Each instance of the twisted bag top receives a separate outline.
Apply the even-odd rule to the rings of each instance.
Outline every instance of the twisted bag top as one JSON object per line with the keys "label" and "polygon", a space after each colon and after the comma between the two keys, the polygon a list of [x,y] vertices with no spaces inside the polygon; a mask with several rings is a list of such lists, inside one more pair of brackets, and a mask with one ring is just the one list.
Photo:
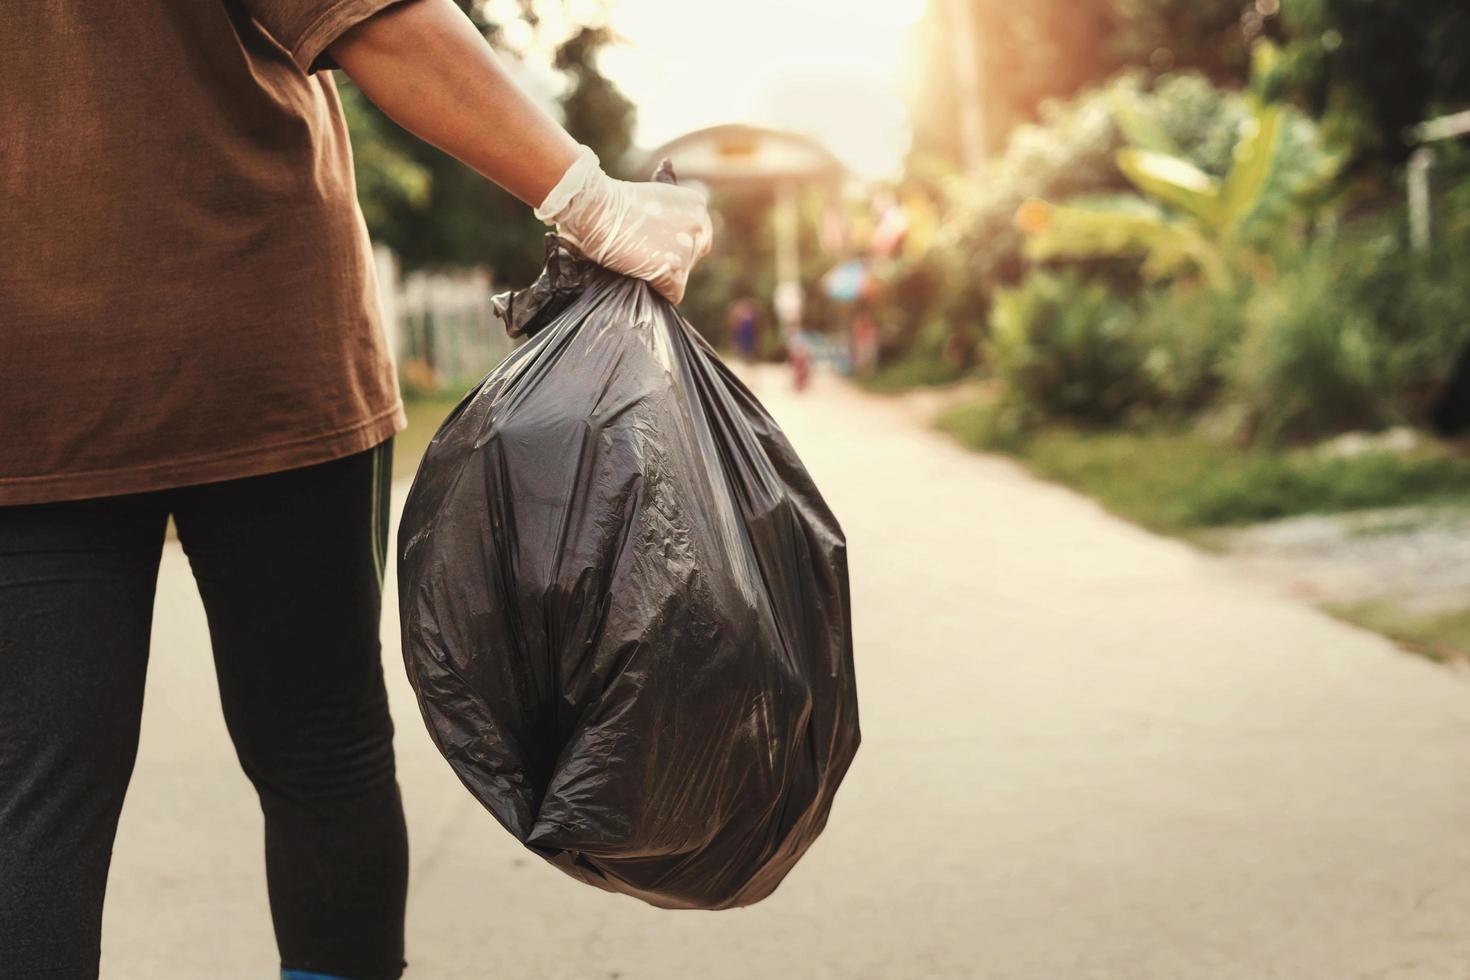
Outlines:
{"label": "twisted bag top", "polygon": [[580,880],[669,908],[721,908],[751,904],[770,894],[822,830],[836,790],[859,745],[845,544],[840,527],[772,418],[670,304],[644,283],[596,266],[550,235],[547,265],[536,285],[496,301],[512,333],[530,337],[455,408],[430,445],[407,502],[399,537],[403,647],[407,670],[433,740],[470,791],[525,845]]}

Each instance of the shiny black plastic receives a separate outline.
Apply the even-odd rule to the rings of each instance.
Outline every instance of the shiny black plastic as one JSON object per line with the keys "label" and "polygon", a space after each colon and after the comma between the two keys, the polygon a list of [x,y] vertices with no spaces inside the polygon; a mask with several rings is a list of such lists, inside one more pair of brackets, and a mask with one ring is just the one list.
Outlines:
{"label": "shiny black plastic", "polygon": [[672,306],[645,284],[595,266],[550,237],[547,268],[535,285],[497,301],[510,331],[530,337],[458,405],[431,443],[407,501],[398,540],[404,661],[431,735],[467,788],[525,845],[576,878],[668,908],[723,908],[751,904],[771,893],[820,832],[859,742],[845,545],[841,529],[783,434],[758,402]]}

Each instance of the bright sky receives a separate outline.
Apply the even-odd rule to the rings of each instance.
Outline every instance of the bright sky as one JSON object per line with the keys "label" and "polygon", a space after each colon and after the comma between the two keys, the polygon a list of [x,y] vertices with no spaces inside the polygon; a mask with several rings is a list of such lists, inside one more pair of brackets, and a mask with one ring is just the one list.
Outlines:
{"label": "bright sky", "polygon": [[[907,30],[923,11],[923,0],[608,0],[569,0],[572,20],[605,20],[627,42],[603,51],[602,69],[638,107],[637,144],[648,150],[684,132],[720,123],[746,122],[801,132],[821,140],[858,174],[871,177],[896,176],[909,141],[907,116],[900,97]],[[489,10],[501,24],[514,21],[514,0],[490,0]],[[556,3],[545,4],[545,33],[554,37],[561,15]],[[506,39],[519,48],[528,39],[513,25]]]}

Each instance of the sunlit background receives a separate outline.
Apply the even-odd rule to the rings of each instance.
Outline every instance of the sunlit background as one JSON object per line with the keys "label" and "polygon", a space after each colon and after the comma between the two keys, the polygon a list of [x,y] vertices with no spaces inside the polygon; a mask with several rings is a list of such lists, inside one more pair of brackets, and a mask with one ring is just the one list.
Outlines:
{"label": "sunlit background", "polygon": [[742,122],[793,130],[819,139],[859,176],[897,179],[909,144],[909,120],[902,99],[908,37],[923,12],[923,0],[865,4],[837,4],[815,0],[756,0],[740,4],[698,3],[672,4],[654,0],[565,3],[543,0],[532,5],[537,26],[521,15],[518,0],[492,0],[482,8],[489,19],[504,24],[505,42],[541,73],[535,89],[550,101],[561,86],[553,66],[555,46],[587,24],[605,25],[616,39],[601,52],[598,64],[609,80],[638,108],[633,140],[641,147],[655,147],[689,131],[722,123]]}
{"label": "sunlit background", "polygon": [[[719,348],[752,364],[781,365],[802,388],[816,375],[842,376],[864,389],[930,400],[942,426],[971,448],[1004,452],[1154,530],[1199,539],[1281,574],[1321,605],[1443,658],[1470,654],[1470,582],[1436,573],[1470,551],[1470,463],[1459,440],[1470,413],[1470,10],[1445,0],[906,0],[843,4],[814,0],[485,0],[463,4],[527,90],[620,177],[645,180],[661,155],[710,197],[717,245],[695,272],[680,311]],[[374,240],[414,428],[401,441],[404,472],[446,409],[509,345],[489,314],[489,294],[530,282],[540,269],[545,231],[524,205],[396,128],[339,77],[353,133],[360,197]],[[1372,532],[1378,551],[1354,545]]]}
{"label": "sunlit background", "polygon": [[[646,179],[661,155],[708,196],[716,238],[678,309],[779,424],[845,531],[863,744],[821,838],[777,893],[754,907],[710,914],[658,910],[569,881],[503,831],[459,782],[420,727],[415,694],[401,668],[395,562],[388,560],[383,645],[412,857],[408,977],[537,980],[1446,980],[1470,975],[1470,213],[1470,2],[1444,0],[459,0],[522,84],[620,179]],[[260,814],[217,710],[206,617],[178,542],[164,549],[141,752],[109,886],[103,977],[264,977],[275,973],[258,848]],[[437,428],[513,346],[492,313],[492,294],[529,285],[543,268],[546,229],[526,205],[390,123],[337,71],[408,421],[393,446],[395,513]],[[588,461],[612,444],[596,404],[547,405],[545,427],[584,434]],[[557,392],[582,350],[550,344],[524,381]],[[650,473],[694,449],[640,424],[637,445]],[[642,373],[659,407],[688,404],[724,431],[723,409]],[[749,531],[795,549],[815,546],[775,509]],[[611,337],[624,310],[588,302],[569,313]],[[623,541],[636,569],[658,563],[657,541]],[[533,550],[499,519],[522,505],[505,499],[486,523]],[[457,455],[440,454],[437,484],[461,481]],[[443,579],[486,574],[470,559]],[[600,480],[609,468],[588,463],[575,479]],[[706,458],[691,473],[735,472]],[[704,855],[739,849],[717,836]]]}

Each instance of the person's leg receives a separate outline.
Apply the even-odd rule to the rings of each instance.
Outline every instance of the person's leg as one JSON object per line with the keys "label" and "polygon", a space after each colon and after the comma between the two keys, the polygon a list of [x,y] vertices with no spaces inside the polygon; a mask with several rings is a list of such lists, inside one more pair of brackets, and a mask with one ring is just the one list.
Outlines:
{"label": "person's leg", "polygon": [[323,465],[177,491],[174,517],[207,611],[225,717],[243,767],[258,792],[265,817],[267,884],[283,969],[366,980],[399,977],[403,963],[403,925],[407,872],[406,834],[394,767],[392,736],[380,659],[379,630],[381,579],[386,547],[390,446]]}
{"label": "person's leg", "polygon": [[167,514],[155,496],[72,503],[0,508],[0,978],[93,978],[97,977],[103,900],[117,822],[136,754],[156,578]]}

